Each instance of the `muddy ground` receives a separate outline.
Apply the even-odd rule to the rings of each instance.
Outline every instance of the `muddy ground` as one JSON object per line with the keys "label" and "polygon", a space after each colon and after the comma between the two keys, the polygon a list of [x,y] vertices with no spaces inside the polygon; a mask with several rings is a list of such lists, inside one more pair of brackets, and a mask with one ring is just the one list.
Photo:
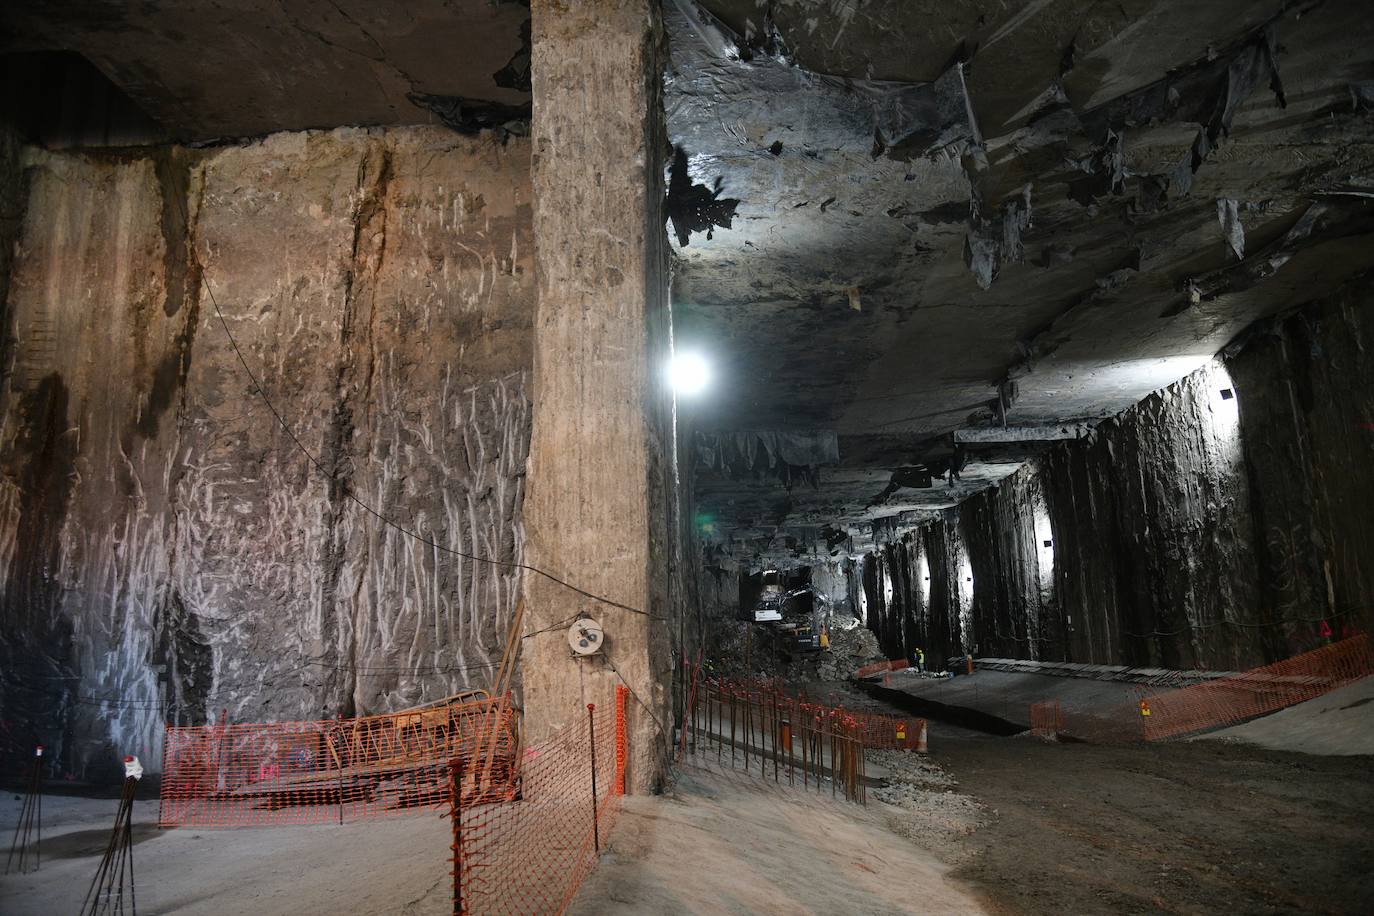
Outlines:
{"label": "muddy ground", "polygon": [[1374,758],[1312,756],[1205,742],[1186,742],[1125,747],[1048,743],[1037,739],[983,736],[934,726],[931,755],[985,810],[981,825],[949,851],[962,862],[954,874],[983,894],[990,911],[1011,914],[1165,913],[1196,914],[1374,914]]}

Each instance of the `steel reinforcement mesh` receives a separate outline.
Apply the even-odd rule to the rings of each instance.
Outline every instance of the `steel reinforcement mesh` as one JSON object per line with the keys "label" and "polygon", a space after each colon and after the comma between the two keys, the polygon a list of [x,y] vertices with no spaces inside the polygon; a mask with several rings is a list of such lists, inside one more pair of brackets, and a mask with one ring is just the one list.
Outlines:
{"label": "steel reinforcement mesh", "polygon": [[448,801],[448,762],[459,758],[485,780],[482,791],[497,798],[514,794],[512,776],[518,744],[515,715],[507,699],[483,700],[452,702],[394,714],[348,719],[167,728],[165,735],[159,826],[223,827],[326,823],[391,816],[419,809],[440,807]]}
{"label": "steel reinforcement mesh", "polygon": [[485,790],[481,775],[462,769],[462,791],[455,790],[457,888],[463,913],[538,914],[562,912],[593,867],[620,810],[624,790],[626,749],[625,726],[626,691],[618,687],[614,703],[602,704],[543,743],[523,750],[512,795],[495,799]]}
{"label": "steel reinforcement mesh", "polygon": [[1374,675],[1374,649],[1367,634],[1361,634],[1282,661],[1250,670],[1241,674],[1145,697],[1138,712],[1145,737],[1152,740],[1179,736],[1233,724],[1315,698],[1366,676]]}

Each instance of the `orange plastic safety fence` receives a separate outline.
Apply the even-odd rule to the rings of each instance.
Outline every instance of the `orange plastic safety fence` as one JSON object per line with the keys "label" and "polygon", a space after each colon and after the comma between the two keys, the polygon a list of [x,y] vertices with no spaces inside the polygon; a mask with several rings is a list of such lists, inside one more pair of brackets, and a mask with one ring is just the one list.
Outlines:
{"label": "orange plastic safety fence", "polygon": [[909,667],[911,663],[905,657],[877,662],[862,666],[855,671],[854,677],[860,679],[892,671],[904,670]]}
{"label": "orange plastic safety fence", "polygon": [[624,773],[625,739],[623,694],[618,690],[615,703],[600,704],[540,745],[523,750],[512,795],[496,800],[484,791],[479,775],[465,771],[459,814],[459,873],[464,913],[562,913],[594,865],[620,810]]}
{"label": "orange plastic safety fence", "polygon": [[1223,678],[1144,698],[1139,710],[1145,736],[1150,739],[1168,738],[1232,724],[1312,699],[1366,676],[1374,675],[1374,649],[1366,633],[1276,663],[1253,669],[1237,676]]}
{"label": "orange plastic safety fence", "polygon": [[1043,737],[1055,737],[1063,728],[1063,719],[1059,700],[1034,703],[1030,705],[1030,722],[1032,735]]}
{"label": "orange plastic safety fence", "polygon": [[484,791],[495,796],[508,795],[517,745],[516,719],[508,700],[481,699],[371,717],[303,722],[234,724],[166,729],[159,825],[206,828],[251,825],[312,824],[390,816],[446,803],[449,760],[458,757],[483,774]]}

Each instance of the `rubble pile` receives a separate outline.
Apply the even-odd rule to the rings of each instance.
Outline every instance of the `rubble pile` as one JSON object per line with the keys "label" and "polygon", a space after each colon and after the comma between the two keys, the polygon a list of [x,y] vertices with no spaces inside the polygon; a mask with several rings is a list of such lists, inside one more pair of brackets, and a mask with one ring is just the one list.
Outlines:
{"label": "rubble pile", "polygon": [[845,629],[835,625],[830,631],[830,650],[819,657],[816,667],[816,677],[823,681],[845,681],[850,679],[858,668],[884,658],[876,637],[866,626],[855,626]]}

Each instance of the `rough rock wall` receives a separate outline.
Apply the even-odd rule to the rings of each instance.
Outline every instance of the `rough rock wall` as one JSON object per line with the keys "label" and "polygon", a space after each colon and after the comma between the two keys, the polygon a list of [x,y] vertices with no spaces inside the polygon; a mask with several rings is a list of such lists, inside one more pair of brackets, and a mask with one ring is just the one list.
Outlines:
{"label": "rough rock wall", "polygon": [[17,135],[7,126],[0,122],[0,373],[8,374],[13,342],[8,335],[5,306],[15,246],[21,230],[25,203],[23,168],[23,147]]}
{"label": "rough rock wall", "polygon": [[[1055,564],[1063,571],[1055,583],[1066,655],[1080,661],[1180,667],[1240,667],[1261,662],[1250,625],[1259,611],[1254,579],[1253,530],[1235,399],[1223,400],[1219,391],[1233,387],[1220,363],[1213,362],[1105,424],[1088,440],[1050,451],[1041,466],[1054,537]],[[980,566],[975,552],[975,581]]]}
{"label": "rough rock wall", "polygon": [[887,538],[874,552],[862,557],[854,567],[862,572],[858,582],[863,622],[876,634],[884,655],[890,658],[911,657],[918,648],[927,654],[927,663],[933,665],[948,655],[963,654],[972,644],[972,583],[964,576],[966,555],[964,538],[956,513],[950,512],[945,519]]}
{"label": "rough rock wall", "polygon": [[[8,331],[17,341],[0,418],[0,640],[4,713],[17,741],[37,736],[54,747],[63,770],[80,776],[105,755],[134,750],[157,765],[162,721],[289,719],[376,711],[440,697],[460,686],[485,684],[520,588],[516,570],[464,560],[450,550],[511,561],[520,558],[522,489],[529,430],[528,372],[533,304],[528,146],[422,128],[275,135],[258,143],[198,152],[171,148],[107,155],[29,153],[27,213],[7,301]],[[240,355],[291,429],[289,436],[256,392]],[[424,540],[412,538],[358,507],[350,493]]]}
{"label": "rough rock wall", "polygon": [[1371,287],[1364,283],[1256,330],[1230,352],[1102,425],[1087,439],[1062,444],[1014,475],[929,524],[882,545],[862,563],[868,624],[891,657],[918,645],[938,655],[975,654],[1099,663],[1238,670],[1280,659],[1374,624],[1374,473],[1374,329]]}
{"label": "rough rock wall", "polygon": [[1260,328],[1228,365],[1236,386],[1252,495],[1261,605],[1266,619],[1290,622],[1286,627],[1264,629],[1264,650],[1275,657],[1304,649],[1322,638],[1323,620],[1336,636],[1353,630],[1374,630],[1374,282],[1350,287],[1328,301]]}

